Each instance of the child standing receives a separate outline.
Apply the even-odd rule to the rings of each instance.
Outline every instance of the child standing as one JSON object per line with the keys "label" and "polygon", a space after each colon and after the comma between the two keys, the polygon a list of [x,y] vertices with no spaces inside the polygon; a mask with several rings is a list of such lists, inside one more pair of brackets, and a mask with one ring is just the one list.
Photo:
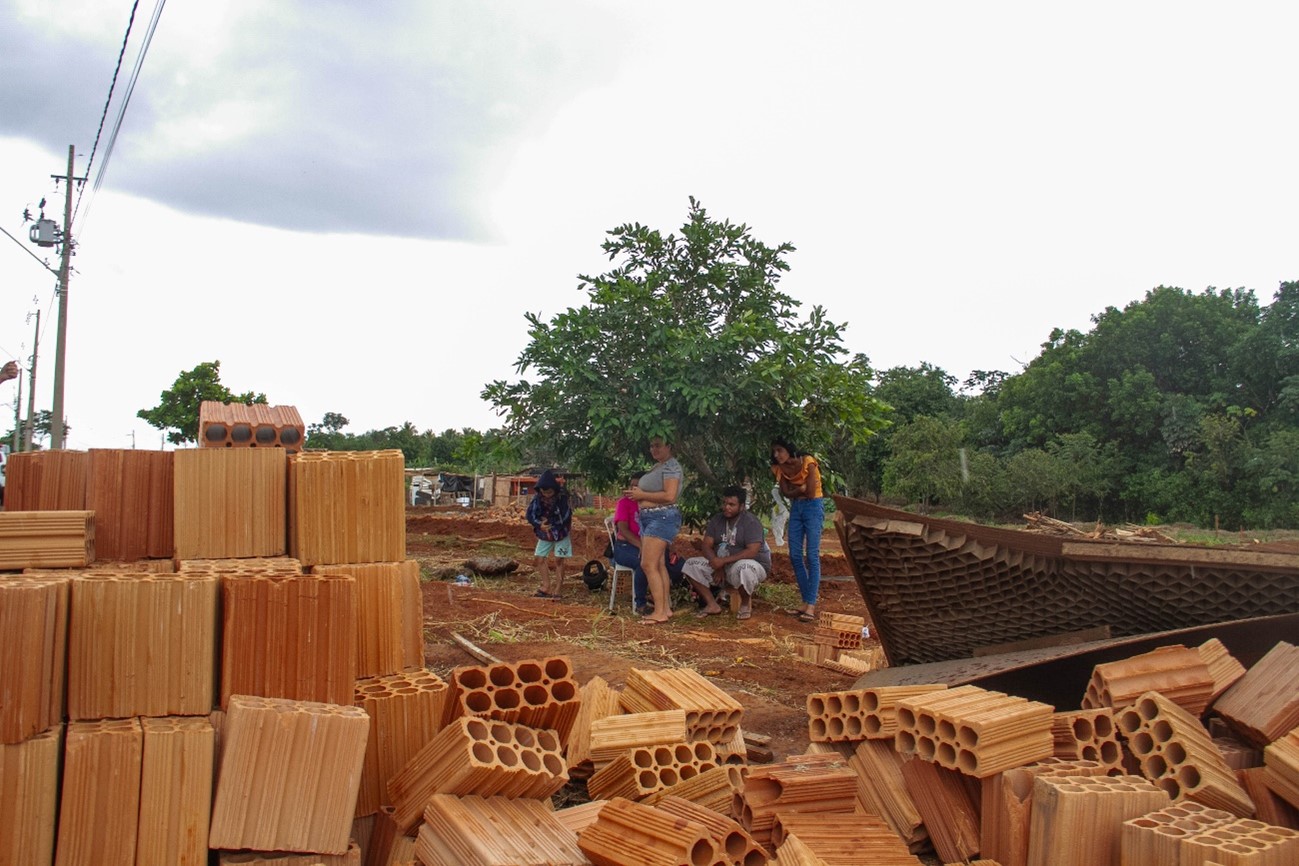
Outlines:
{"label": "child standing", "polygon": [[[567,560],[572,556],[571,528],[572,514],[567,492],[560,484],[551,470],[545,470],[537,481],[533,498],[529,504],[526,517],[538,539],[535,549],[535,570],[541,575],[542,583],[534,597],[554,599],[560,598]],[[553,581],[550,564],[553,556],[555,577]]]}

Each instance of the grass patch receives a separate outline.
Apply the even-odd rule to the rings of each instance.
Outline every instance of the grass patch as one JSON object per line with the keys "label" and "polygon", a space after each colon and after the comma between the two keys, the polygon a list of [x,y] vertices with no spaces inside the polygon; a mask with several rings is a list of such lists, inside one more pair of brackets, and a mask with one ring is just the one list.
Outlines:
{"label": "grass patch", "polygon": [[755,596],[776,608],[802,607],[802,600],[798,588],[792,584],[765,582],[757,587]]}

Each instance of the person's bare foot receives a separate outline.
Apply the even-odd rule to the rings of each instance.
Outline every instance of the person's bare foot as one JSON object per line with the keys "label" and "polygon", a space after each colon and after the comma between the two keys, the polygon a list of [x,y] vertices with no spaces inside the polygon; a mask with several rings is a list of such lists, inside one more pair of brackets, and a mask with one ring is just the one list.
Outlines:
{"label": "person's bare foot", "polygon": [[698,609],[694,614],[696,618],[705,618],[709,616],[719,615],[723,612],[721,607],[715,605],[712,607],[706,607]]}

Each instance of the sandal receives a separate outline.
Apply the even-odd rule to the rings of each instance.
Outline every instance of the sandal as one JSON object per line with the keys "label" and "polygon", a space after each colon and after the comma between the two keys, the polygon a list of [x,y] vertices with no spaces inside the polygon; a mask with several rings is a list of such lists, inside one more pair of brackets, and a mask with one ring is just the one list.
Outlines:
{"label": "sandal", "polygon": [[545,590],[538,589],[533,595],[534,598],[547,599],[555,599],[559,596],[550,594],[544,591]]}
{"label": "sandal", "polygon": [[736,620],[746,620],[751,618],[751,608],[747,607],[741,607],[736,614]]}
{"label": "sandal", "polygon": [[796,617],[799,622],[804,623],[813,623],[817,621],[817,615],[805,611],[801,611]]}

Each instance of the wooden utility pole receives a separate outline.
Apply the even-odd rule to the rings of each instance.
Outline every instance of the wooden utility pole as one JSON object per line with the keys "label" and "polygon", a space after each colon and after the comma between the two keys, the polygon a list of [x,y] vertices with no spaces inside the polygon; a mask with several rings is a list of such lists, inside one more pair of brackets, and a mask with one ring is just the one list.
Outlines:
{"label": "wooden utility pole", "polygon": [[36,323],[34,333],[33,348],[29,373],[29,386],[27,416],[23,428],[22,451],[31,451],[34,429],[34,405],[36,372],[38,357],[40,326],[40,309],[35,310]]}
{"label": "wooden utility pole", "polygon": [[71,232],[72,206],[72,190],[74,179],[74,146],[69,144],[65,196],[65,208],[63,228],[61,263],[59,275],[59,307],[56,333],[55,362],[53,389],[53,408],[51,422],[51,450],[63,449],[65,434],[64,399],[64,384],[66,341],[66,327],[70,264],[73,240]]}

